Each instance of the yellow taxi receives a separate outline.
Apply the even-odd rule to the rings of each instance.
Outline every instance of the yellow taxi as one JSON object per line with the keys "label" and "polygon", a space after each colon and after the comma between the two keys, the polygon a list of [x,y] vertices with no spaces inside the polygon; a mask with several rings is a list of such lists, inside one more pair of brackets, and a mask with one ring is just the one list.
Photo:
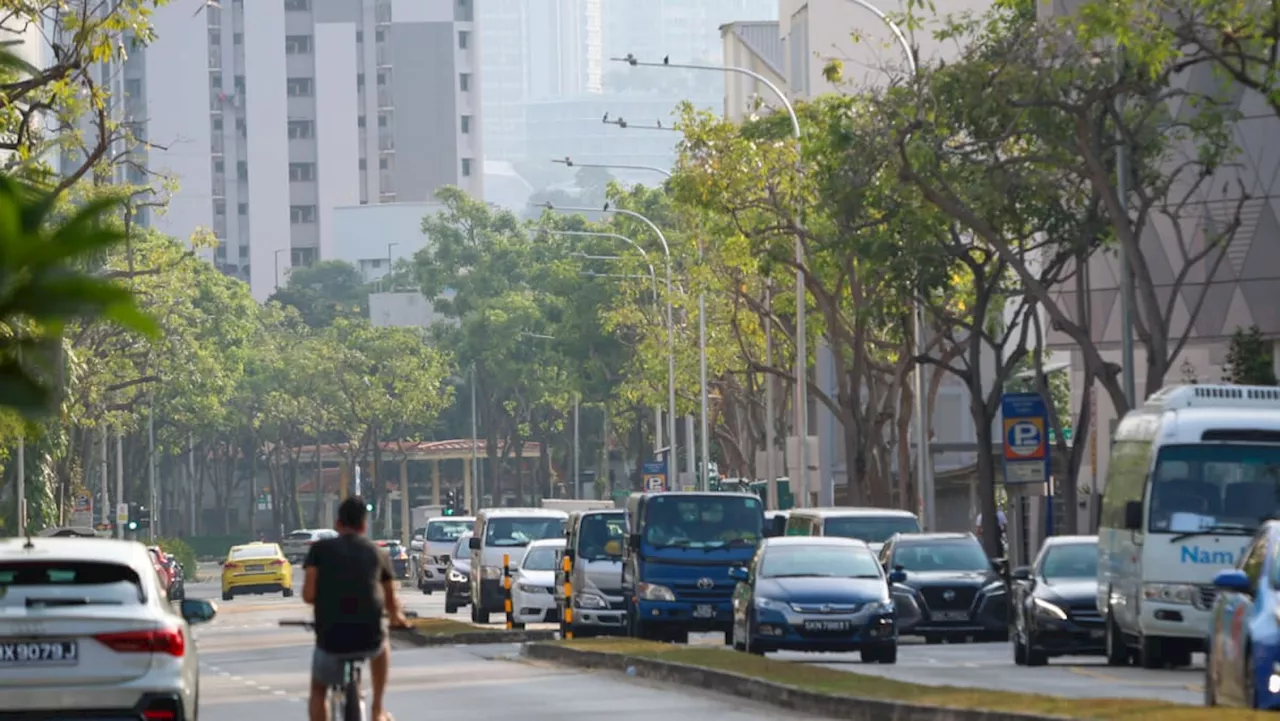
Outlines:
{"label": "yellow taxi", "polygon": [[232,547],[222,565],[221,584],[223,601],[231,601],[235,595],[250,594],[281,593],[285,598],[293,595],[293,576],[292,567],[278,544],[256,542]]}

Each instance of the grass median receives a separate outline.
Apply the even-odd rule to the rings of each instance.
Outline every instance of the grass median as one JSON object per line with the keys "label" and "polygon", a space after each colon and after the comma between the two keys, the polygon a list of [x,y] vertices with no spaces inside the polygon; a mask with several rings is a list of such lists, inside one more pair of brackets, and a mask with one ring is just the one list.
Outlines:
{"label": "grass median", "polygon": [[[1014,712],[1103,721],[1201,721],[1211,716],[1216,721],[1255,721],[1274,720],[1274,714],[1240,709],[1215,709],[1138,699],[1077,699],[959,687],[923,685],[755,656],[719,648],[699,648],[625,639],[584,639],[560,643],[582,650],[617,654],[695,666],[734,673],[813,692],[944,707]],[[945,668],[939,667],[939,674],[946,674]]]}
{"label": "grass median", "polygon": [[505,632],[505,629],[494,628],[478,626],[465,622],[442,618],[409,618],[409,627],[425,636],[452,636],[462,634],[471,634],[485,632]]}

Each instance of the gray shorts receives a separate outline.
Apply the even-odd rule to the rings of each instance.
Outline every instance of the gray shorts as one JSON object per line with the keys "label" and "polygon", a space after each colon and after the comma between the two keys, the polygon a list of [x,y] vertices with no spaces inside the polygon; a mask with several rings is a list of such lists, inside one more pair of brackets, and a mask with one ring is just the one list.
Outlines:
{"label": "gray shorts", "polygon": [[366,661],[376,657],[387,650],[385,642],[380,648],[371,651],[346,654],[337,654],[328,652],[316,647],[313,654],[311,673],[312,682],[329,687],[342,685],[345,681],[343,667],[345,661]]}

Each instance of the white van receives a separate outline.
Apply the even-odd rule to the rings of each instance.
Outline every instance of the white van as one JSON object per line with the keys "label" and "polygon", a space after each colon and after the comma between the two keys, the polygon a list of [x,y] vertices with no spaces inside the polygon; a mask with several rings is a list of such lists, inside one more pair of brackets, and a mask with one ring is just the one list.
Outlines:
{"label": "white van", "polygon": [[1211,582],[1218,571],[1234,566],[1260,524],[1280,509],[1280,388],[1225,385],[1183,385],[1164,388],[1123,418],[1116,430],[1104,492],[1099,531],[1098,610],[1104,616],[1108,664],[1123,665],[1135,661],[1145,668],[1190,665],[1192,652],[1203,649],[1216,592]]}
{"label": "white van", "polygon": [[557,510],[532,508],[492,508],[480,510],[475,519],[473,535],[469,542],[471,553],[470,589],[471,593],[471,620],[475,623],[488,623],[490,614],[504,612],[503,569],[503,556],[508,556],[509,567],[512,574],[518,569],[526,549],[532,541],[550,539],[562,539],[568,514]]}

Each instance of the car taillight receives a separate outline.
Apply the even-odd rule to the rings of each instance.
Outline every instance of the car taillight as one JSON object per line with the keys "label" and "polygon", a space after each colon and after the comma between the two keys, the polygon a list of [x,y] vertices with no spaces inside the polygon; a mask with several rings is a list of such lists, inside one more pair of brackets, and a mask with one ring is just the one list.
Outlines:
{"label": "car taillight", "polygon": [[164,653],[181,658],[185,652],[185,636],[179,628],[160,628],[162,629],[102,634],[94,636],[95,640],[120,653]]}
{"label": "car taillight", "polygon": [[143,712],[143,718],[147,721],[174,721],[177,717],[176,711],[168,709],[148,709]]}
{"label": "car taillight", "polygon": [[236,562],[228,562],[223,565],[224,570],[239,570],[239,564]]}
{"label": "car taillight", "polygon": [[273,567],[278,567],[283,566],[285,562],[281,559],[270,561],[269,565]]}

